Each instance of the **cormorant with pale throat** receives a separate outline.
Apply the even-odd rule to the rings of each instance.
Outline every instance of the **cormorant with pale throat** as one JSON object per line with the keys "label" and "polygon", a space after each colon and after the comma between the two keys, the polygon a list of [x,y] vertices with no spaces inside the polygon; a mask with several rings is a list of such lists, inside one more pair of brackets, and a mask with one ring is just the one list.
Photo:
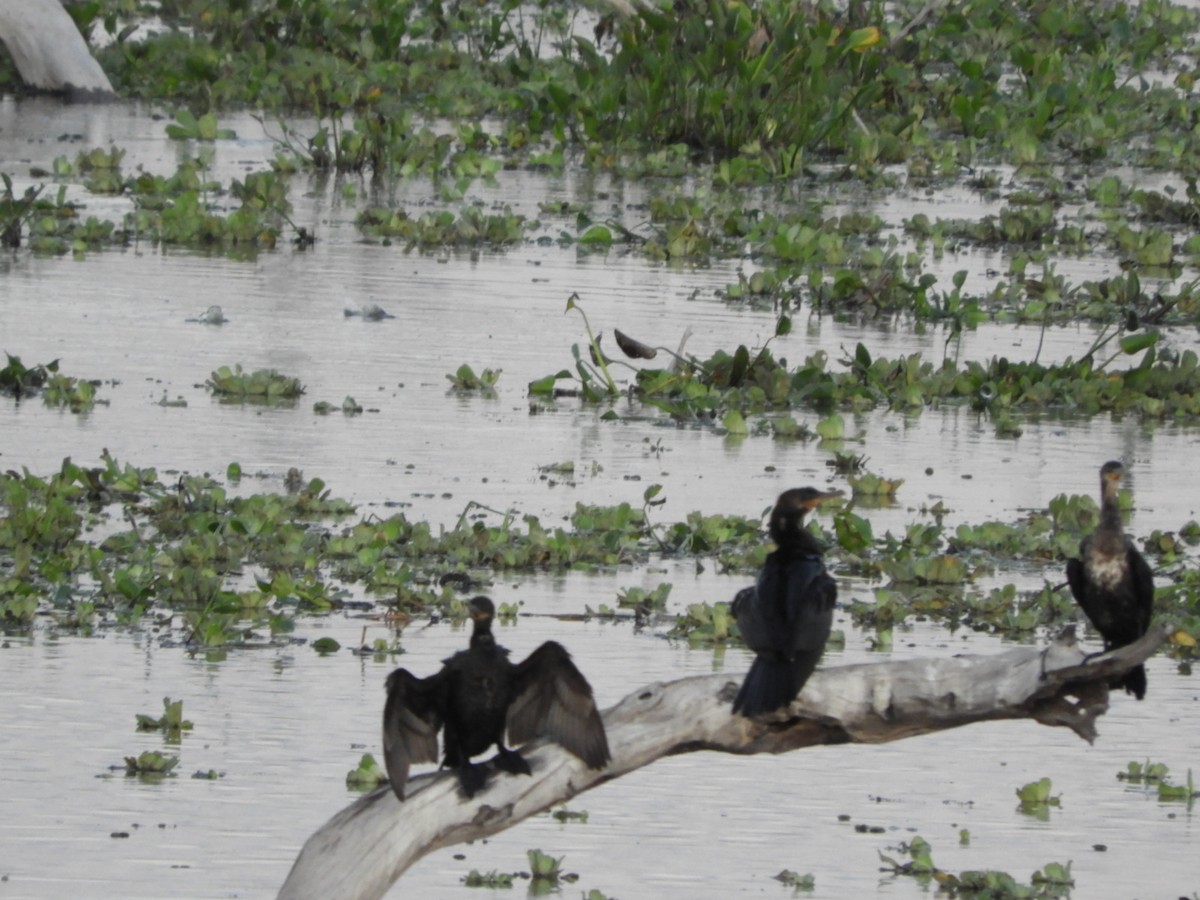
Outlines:
{"label": "cormorant with pale throat", "polygon": [[[1153,608],[1154,590],[1152,571],[1130,538],[1123,532],[1118,505],[1119,486],[1124,474],[1124,467],[1119,461],[1109,461],[1100,468],[1101,494],[1100,522],[1094,532],[1082,541],[1079,558],[1067,561],[1067,578],[1073,595],[1091,623],[1103,638],[1106,651],[1130,644],[1145,634],[1149,627]],[[1144,666],[1139,664],[1113,683],[1113,687],[1122,687],[1141,701],[1145,696],[1147,684]]]}

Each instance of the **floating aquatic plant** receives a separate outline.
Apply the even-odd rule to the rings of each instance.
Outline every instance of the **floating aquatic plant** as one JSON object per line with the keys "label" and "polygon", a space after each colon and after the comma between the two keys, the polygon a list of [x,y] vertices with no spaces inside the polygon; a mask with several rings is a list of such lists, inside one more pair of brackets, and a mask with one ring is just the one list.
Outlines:
{"label": "floating aquatic plant", "polygon": [[1037,781],[1029,783],[1016,790],[1019,801],[1019,809],[1022,813],[1033,816],[1043,821],[1048,820],[1050,807],[1057,807],[1061,805],[1061,796],[1052,794],[1052,783],[1050,778],[1045,777]]}
{"label": "floating aquatic plant", "polygon": [[498,381],[503,370],[487,368],[477,375],[470,365],[463,363],[454,373],[445,375],[451,383],[452,389],[458,392],[468,393],[475,392],[484,396],[495,397],[495,386]]}
{"label": "floating aquatic plant", "polygon": [[468,887],[505,888],[511,888],[517,875],[509,873],[501,873],[494,870],[487,873],[483,873],[473,869],[460,880]]}
{"label": "floating aquatic plant", "polygon": [[220,139],[236,139],[236,133],[232,130],[219,127],[216,115],[210,111],[198,117],[186,109],[181,109],[175,115],[175,121],[167,125],[165,131],[167,136],[173,140],[185,140],[214,141]]}
{"label": "floating aquatic plant", "polygon": [[167,697],[163,699],[164,713],[159,717],[143,714],[136,714],[136,725],[138,731],[163,731],[168,743],[178,743],[182,737],[182,732],[192,730],[194,726],[192,722],[183,718],[183,700],[172,701]]}
{"label": "floating aquatic plant", "polygon": [[0,394],[6,394],[18,399],[38,392],[58,370],[58,359],[48,363],[27,367],[22,363],[19,357],[6,353],[7,363],[0,371]]}
{"label": "floating aquatic plant", "polygon": [[1121,772],[1116,775],[1118,779],[1134,784],[1156,784],[1162,782],[1166,777],[1169,770],[1167,764],[1159,762],[1154,764],[1148,760],[1144,762],[1130,761],[1125,772]]}
{"label": "floating aquatic plant", "polygon": [[346,776],[346,785],[350,790],[363,792],[372,790],[387,781],[387,774],[379,765],[371,754],[367,753],[362,756],[357,767],[349,771]]}
{"label": "floating aquatic plant", "polygon": [[241,399],[256,399],[268,401],[293,400],[305,391],[298,378],[284,375],[272,369],[261,369],[245,373],[239,363],[232,369],[224,366],[212,372],[206,385],[216,394]]}
{"label": "floating aquatic plant", "polygon": [[786,886],[792,887],[798,891],[812,891],[815,887],[815,876],[810,873],[802,875],[796,872],[786,869],[784,869],[772,877]]}
{"label": "floating aquatic plant", "polygon": [[1158,785],[1158,799],[1163,802],[1186,802],[1190,810],[1195,799],[1200,796],[1200,792],[1196,791],[1196,786],[1191,768],[1188,768],[1186,785],[1172,785],[1161,779]]}
{"label": "floating aquatic plant", "polygon": [[588,820],[588,814],[587,810],[579,811],[568,810],[565,806],[555,810],[550,815],[560,823],[577,822],[581,824],[586,824]]}
{"label": "floating aquatic plant", "polygon": [[527,855],[532,876],[535,880],[541,879],[553,882],[557,881],[562,874],[561,865],[563,857],[556,858],[544,853],[539,849],[532,849],[527,851]]}
{"label": "floating aquatic plant", "polygon": [[174,756],[167,756],[156,751],[146,751],[135,757],[125,757],[126,775],[131,776],[138,776],[142,781],[153,782],[160,781],[172,773],[179,762],[179,758]]}

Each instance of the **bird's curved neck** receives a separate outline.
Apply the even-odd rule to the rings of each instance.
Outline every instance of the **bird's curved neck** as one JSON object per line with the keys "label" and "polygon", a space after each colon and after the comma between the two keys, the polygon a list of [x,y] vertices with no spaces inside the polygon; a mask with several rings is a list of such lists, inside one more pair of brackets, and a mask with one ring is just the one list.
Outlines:
{"label": "bird's curved neck", "polygon": [[1120,514],[1118,496],[1118,485],[1114,482],[1102,482],[1101,505],[1099,528],[1105,531],[1114,532],[1123,532]]}
{"label": "bird's curved neck", "polygon": [[470,648],[485,647],[495,647],[495,640],[491,628],[491,620],[475,620],[473,630],[469,644]]}
{"label": "bird's curved neck", "polygon": [[781,523],[773,523],[770,532],[772,539],[780,550],[790,555],[798,555],[811,554],[820,555],[824,549],[820,542],[804,526],[803,517],[798,517]]}

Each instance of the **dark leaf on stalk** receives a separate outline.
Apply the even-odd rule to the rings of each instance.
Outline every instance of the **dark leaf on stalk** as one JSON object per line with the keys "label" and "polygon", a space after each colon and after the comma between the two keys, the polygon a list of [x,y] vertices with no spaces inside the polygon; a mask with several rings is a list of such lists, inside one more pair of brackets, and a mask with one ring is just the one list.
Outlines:
{"label": "dark leaf on stalk", "polygon": [[657,350],[630,337],[615,328],[613,331],[615,339],[619,347],[626,356],[636,359],[652,359],[656,357]]}
{"label": "dark leaf on stalk", "polygon": [[592,361],[596,365],[605,365],[611,361],[603,352],[600,345],[603,335],[602,333],[596,336],[595,344],[589,344],[589,355]]}
{"label": "dark leaf on stalk", "polygon": [[739,386],[749,367],[750,360],[749,356],[749,352],[745,345],[740,345],[734,355],[729,383],[731,387],[735,387]]}
{"label": "dark leaf on stalk", "polygon": [[780,315],[776,325],[775,336],[784,336],[790,334],[792,329],[792,321],[790,317],[786,315]]}
{"label": "dark leaf on stalk", "polygon": [[855,359],[858,366],[865,370],[870,368],[872,359],[868,349],[860,341],[856,348]]}

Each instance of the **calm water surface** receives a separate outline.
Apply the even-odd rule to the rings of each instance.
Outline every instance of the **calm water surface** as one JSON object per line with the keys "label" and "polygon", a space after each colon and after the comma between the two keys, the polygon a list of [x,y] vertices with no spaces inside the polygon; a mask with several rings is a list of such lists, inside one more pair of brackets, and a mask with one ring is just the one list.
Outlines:
{"label": "calm water surface", "polygon": [[[0,401],[0,467],[50,473],[65,456],[93,464],[105,447],[123,463],[221,475],[231,460],[242,463],[245,490],[276,490],[291,465],[372,513],[400,503],[409,516],[451,526],[470,501],[559,521],[579,503],[639,502],[648,483],[664,484],[660,521],[679,521],[691,510],[759,515],[783,487],[830,480],[829,449],[632,418],[608,423],[570,399],[532,414],[525,384],[571,365],[570,345],[586,337],[578,314],[563,314],[566,298],[577,291],[594,327],[673,347],[690,327],[689,353],[758,345],[774,331],[773,314],[724,304],[714,293],[737,278],[737,264],[673,268],[615,252],[599,257],[532,243],[495,255],[418,254],[362,242],[352,223],[357,206],[336,184],[295,191],[296,222],[314,227],[320,242],[306,254],[285,248],[247,262],[138,248],[65,259],[0,256],[0,347],[30,363],[59,359],[66,374],[103,379],[102,404],[85,416]],[[538,818],[485,842],[432,854],[400,882],[412,897],[480,897],[459,883],[469,869],[518,871],[536,846],[581,876],[562,896],[595,888],[620,899],[792,894],[770,878],[783,868],[816,875],[815,897],[925,897],[931,889],[879,873],[879,855],[920,833],[944,870],[1001,868],[1022,879],[1048,862],[1073,862],[1078,898],[1174,897],[1200,891],[1193,812],[1126,787],[1114,777],[1131,760],[1165,761],[1179,778],[1200,760],[1196,682],[1156,657],[1145,703],[1116,697],[1094,748],[1065,731],[1022,722],[982,725],[880,747],[821,748],[777,758],[732,758],[706,752],[663,761],[574,800],[587,825]],[[351,798],[342,780],[364,751],[379,754],[378,720],[388,662],[341,653],[321,658],[307,646],[233,652],[217,663],[163,645],[154,631],[61,638],[43,627],[0,648],[0,877],[0,897],[265,897],[277,890],[304,838]],[[847,418],[874,472],[906,480],[895,507],[869,512],[877,533],[901,529],[936,499],[952,509],[948,521],[1010,520],[1061,492],[1093,492],[1099,462],[1120,456],[1132,465],[1135,534],[1178,527],[1197,515],[1192,462],[1200,432],[1194,427],[1054,416],[1028,422],[1020,440],[997,440],[989,421],[958,406],[905,417],[879,412]],[[188,147],[163,140],[163,124],[132,105],[90,109],[0,99],[0,166],[23,191],[30,166],[110,142],[128,150],[123,166],[168,174]],[[628,626],[526,617],[502,635],[518,657],[552,636],[571,647],[606,707],[644,683],[724,670],[735,680],[749,664],[745,652],[698,650]],[[520,576],[498,580],[491,593],[535,613],[573,612],[613,601],[619,588],[672,581],[671,608],[728,598],[746,580],[697,571],[690,561],[595,575]],[[862,340],[875,356],[919,352],[940,360],[946,335],[887,324],[849,325],[798,313],[794,332],[771,347],[793,361],[822,349],[835,361]],[[630,213],[652,188],[507,172],[501,184],[469,195],[536,218],[538,199],[578,199]],[[184,736],[178,777],[153,786],[107,771],[125,756],[163,747],[161,737],[134,732],[135,713],[159,713],[162,697],[182,698],[195,730]],[[294,410],[229,406],[212,401],[202,384],[215,367],[237,364],[298,375],[308,392]],[[251,118],[234,119],[239,140],[215,144],[214,174],[224,180],[264,166],[274,147]],[[895,222],[920,211],[949,218],[980,214],[969,196],[920,192],[854,201]],[[999,650],[995,639],[921,626],[897,636],[891,657]],[[1034,357],[1037,328],[986,327],[963,337],[961,359]],[[404,632],[405,666],[427,673],[465,641],[450,625],[415,623]],[[298,638],[334,637],[348,646],[388,634],[375,621],[341,615],[299,621]],[[504,369],[495,399],[455,397],[444,377],[462,364]],[[1017,812],[1015,788],[1048,775],[1063,803],[1042,823]],[[1040,358],[1079,356],[1095,337],[1091,327],[1050,330]],[[830,666],[879,656],[846,621],[847,647],[826,657]],[[943,261],[946,275],[966,266],[982,284],[1004,260],[967,255]],[[352,396],[368,410],[360,417],[314,416],[311,403]],[[396,316],[374,324],[342,313],[374,301]],[[394,187],[393,198],[415,205],[434,195],[428,183]],[[231,321],[220,328],[184,322],[216,302]],[[575,461],[574,483],[545,480],[538,467]],[[90,214],[117,218],[125,201],[87,197]],[[1072,261],[1071,279],[1108,275],[1104,261]],[[995,580],[1034,587],[1041,571],[996,573]],[[869,596],[874,585],[843,581],[842,597]],[[1171,332],[1172,346],[1196,347],[1194,332]],[[162,396],[186,399],[186,408],[159,407]],[[225,774],[215,782],[188,777],[211,769]]]}

